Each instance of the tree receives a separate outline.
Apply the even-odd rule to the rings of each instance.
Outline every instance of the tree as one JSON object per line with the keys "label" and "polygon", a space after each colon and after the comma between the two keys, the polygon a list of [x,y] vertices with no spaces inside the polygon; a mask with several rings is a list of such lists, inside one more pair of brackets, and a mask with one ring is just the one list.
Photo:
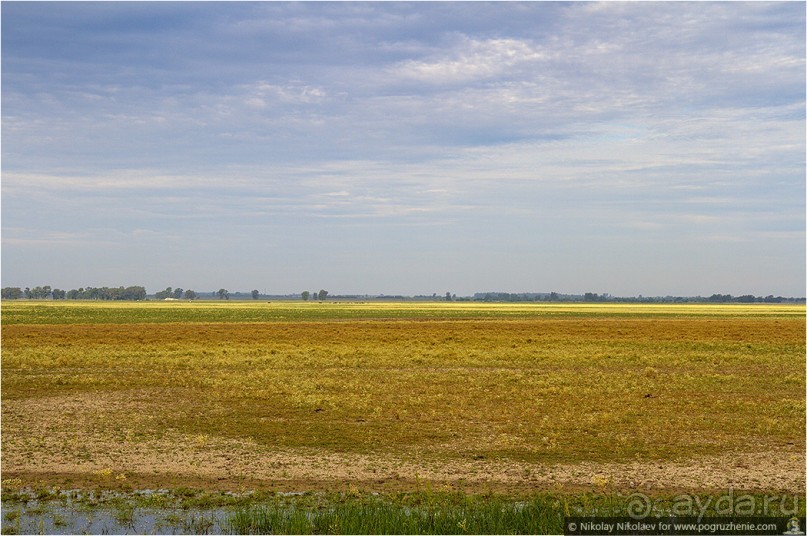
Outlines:
{"label": "tree", "polygon": [[256,289],[254,290],[252,290],[251,293],[253,299],[256,300],[258,299],[260,294],[258,290]]}
{"label": "tree", "polygon": [[123,292],[121,299],[128,300],[140,301],[145,300],[147,295],[146,290],[143,286],[131,286],[126,288]]}
{"label": "tree", "polygon": [[324,301],[326,298],[328,294],[328,291],[324,290],[320,290],[318,293],[318,297],[319,301]]}
{"label": "tree", "polygon": [[23,296],[23,292],[21,288],[17,287],[6,287],[2,289],[2,299],[18,299]]}
{"label": "tree", "polygon": [[450,292],[446,292],[445,300],[447,301],[451,301],[451,294]]}
{"label": "tree", "polygon": [[25,295],[30,299],[45,299],[51,295],[51,287],[46,285],[47,286],[38,286],[33,289],[27,288],[25,290]]}
{"label": "tree", "polygon": [[183,293],[184,292],[182,288],[176,288],[175,290],[174,288],[173,296],[174,298],[179,299],[182,297]]}
{"label": "tree", "polygon": [[54,300],[63,299],[65,299],[66,295],[66,291],[65,290],[55,289],[55,287],[52,291],[52,296]]}
{"label": "tree", "polygon": [[172,287],[167,287],[164,291],[160,291],[156,293],[155,294],[155,299],[160,300],[164,300],[167,298],[173,297],[173,291]]}
{"label": "tree", "polygon": [[117,288],[102,287],[102,300],[122,300],[125,291],[124,287],[121,286]]}
{"label": "tree", "polygon": [[220,289],[219,289],[217,293],[219,297],[219,299],[225,299],[229,300],[230,293],[229,295],[229,293],[226,289],[222,288]]}
{"label": "tree", "polygon": [[310,295],[309,291],[303,291],[301,295],[301,296],[304,301],[308,301],[310,296]]}
{"label": "tree", "polygon": [[194,300],[197,298],[197,294],[192,290],[189,289],[184,291],[184,298],[190,300]]}

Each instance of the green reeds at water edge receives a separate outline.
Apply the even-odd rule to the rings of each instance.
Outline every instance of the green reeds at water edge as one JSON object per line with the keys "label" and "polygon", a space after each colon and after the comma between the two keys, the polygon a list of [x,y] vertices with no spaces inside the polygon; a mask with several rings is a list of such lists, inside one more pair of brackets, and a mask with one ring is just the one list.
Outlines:
{"label": "green reeds at water edge", "polygon": [[227,520],[225,525],[231,532],[241,534],[549,534],[563,532],[563,506],[555,499],[545,496],[538,496],[522,502],[494,496],[478,496],[459,494],[424,494],[420,493],[397,496],[346,496],[342,500],[316,505],[290,504],[284,501],[276,501],[237,510]]}

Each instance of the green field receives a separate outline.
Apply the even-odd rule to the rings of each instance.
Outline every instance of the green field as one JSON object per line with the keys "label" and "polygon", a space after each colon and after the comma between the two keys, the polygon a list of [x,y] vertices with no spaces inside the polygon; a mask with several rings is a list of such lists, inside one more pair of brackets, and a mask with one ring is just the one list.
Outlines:
{"label": "green field", "polygon": [[265,302],[148,302],[144,303],[4,302],[2,308],[2,446],[4,483],[61,488],[251,490],[402,493],[425,488],[472,493],[535,494],[716,492],[727,489],[803,494],[805,427],[805,307],[789,305],[685,305]]}

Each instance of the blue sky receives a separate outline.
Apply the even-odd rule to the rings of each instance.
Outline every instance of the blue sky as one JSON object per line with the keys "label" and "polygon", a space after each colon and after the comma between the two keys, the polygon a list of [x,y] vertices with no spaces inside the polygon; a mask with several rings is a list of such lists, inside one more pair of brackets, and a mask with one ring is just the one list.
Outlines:
{"label": "blue sky", "polygon": [[617,295],[708,295],[715,293],[805,296],[805,4],[784,2],[414,3],[2,2],[2,285],[59,287],[143,285],[151,292],[170,286],[209,291],[220,288],[288,293],[324,288],[333,293],[469,294],[477,291],[606,292]]}

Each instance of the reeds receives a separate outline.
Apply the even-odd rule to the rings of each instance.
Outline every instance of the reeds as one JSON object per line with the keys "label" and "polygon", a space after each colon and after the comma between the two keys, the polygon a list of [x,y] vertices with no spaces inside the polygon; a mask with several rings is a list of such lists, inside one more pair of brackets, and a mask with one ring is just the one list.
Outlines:
{"label": "reeds", "polygon": [[548,495],[540,495],[521,501],[494,495],[472,495],[453,493],[420,492],[395,496],[347,496],[331,499],[323,504],[304,504],[279,500],[238,510],[230,516],[225,524],[233,533],[244,534],[536,534],[559,533],[563,530],[563,508],[558,500]]}

